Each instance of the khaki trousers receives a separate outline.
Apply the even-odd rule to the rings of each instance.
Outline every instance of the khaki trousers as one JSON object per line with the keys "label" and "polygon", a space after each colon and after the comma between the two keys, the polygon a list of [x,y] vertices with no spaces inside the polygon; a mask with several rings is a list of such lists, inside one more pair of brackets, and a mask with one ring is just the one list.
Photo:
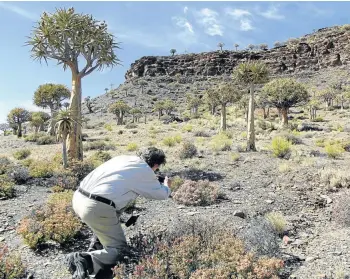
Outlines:
{"label": "khaki trousers", "polygon": [[87,224],[98,238],[103,246],[103,250],[96,250],[88,253],[91,255],[93,263],[94,272],[91,277],[94,277],[98,272],[106,266],[117,264],[117,259],[122,256],[124,249],[127,249],[127,242],[122,228],[120,222],[120,216],[112,206],[88,198],[81,194],[80,192],[76,191],[73,197],[73,209],[83,222]]}

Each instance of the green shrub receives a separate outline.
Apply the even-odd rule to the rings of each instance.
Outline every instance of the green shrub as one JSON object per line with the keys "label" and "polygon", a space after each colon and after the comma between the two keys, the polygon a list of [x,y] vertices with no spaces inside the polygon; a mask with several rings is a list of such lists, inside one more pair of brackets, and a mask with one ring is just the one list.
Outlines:
{"label": "green shrub", "polygon": [[183,126],[182,130],[187,132],[191,132],[193,130],[193,126],[191,124],[187,124]]}
{"label": "green shrub", "polygon": [[100,162],[105,162],[111,159],[112,157],[110,153],[103,151],[100,150],[98,151],[91,156],[91,159],[93,160],[102,161]]}
{"label": "green shrub", "polygon": [[21,163],[23,166],[28,167],[31,165],[34,160],[30,158],[29,158],[22,160]]}
{"label": "green shrub", "polygon": [[0,244],[0,272],[1,278],[8,279],[14,279],[25,278],[25,269],[24,264],[23,264],[19,254],[18,253],[10,252],[9,251],[7,246],[3,244]]}
{"label": "green shrub", "polygon": [[106,130],[111,132],[112,131],[113,131],[111,124],[105,124],[104,127]]}
{"label": "green shrub", "polygon": [[327,154],[329,158],[335,159],[340,157],[343,152],[345,152],[344,148],[339,144],[331,144],[329,143],[325,145],[325,149],[326,153]]}
{"label": "green shrub", "polygon": [[213,150],[217,152],[220,151],[227,151],[231,150],[232,140],[224,133],[220,133],[220,134],[213,136],[212,141],[211,139],[210,145],[212,149]]}
{"label": "green shrub", "polygon": [[313,118],[312,122],[324,122],[324,119],[322,117],[318,117],[314,119]]}
{"label": "green shrub", "polygon": [[0,199],[6,199],[13,198],[15,195],[15,187],[14,189],[15,184],[12,179],[11,179],[6,175],[0,175]]}
{"label": "green shrub", "polygon": [[281,213],[277,212],[271,212],[267,214],[266,213],[265,217],[271,224],[275,230],[279,235],[283,235],[286,229],[286,221],[284,217]]}
{"label": "green shrub", "polygon": [[234,153],[233,153],[230,155],[231,159],[231,160],[235,161],[235,162],[239,160],[241,156],[240,157],[240,153],[236,152]]}
{"label": "green shrub", "polygon": [[127,151],[134,151],[138,150],[138,145],[135,143],[129,143],[126,148]]}
{"label": "green shrub", "polygon": [[286,158],[290,155],[291,149],[291,144],[289,141],[282,137],[275,137],[272,141],[271,150],[272,148],[273,154],[274,156],[280,158]]}
{"label": "green shrub", "polygon": [[21,220],[17,231],[23,238],[26,244],[31,248],[35,248],[40,244],[50,241],[54,241],[60,244],[63,244],[72,240],[79,231],[81,227],[81,223],[73,211],[71,203],[74,191],[65,191],[67,192],[54,193],[49,196],[48,202],[44,205],[32,211],[30,215]]}
{"label": "green shrub", "polygon": [[13,153],[14,158],[18,160],[22,160],[25,159],[30,156],[31,152],[29,149],[20,149],[22,150],[17,150],[17,151]]}
{"label": "green shrub", "polygon": [[69,162],[69,166],[68,170],[71,172],[72,176],[76,177],[78,180],[79,181],[80,181],[85,178],[88,174],[94,170],[95,168],[94,162],[88,159],[88,160],[81,161],[77,160],[72,160]]}
{"label": "green shrub", "polygon": [[36,142],[39,146],[40,145],[44,145],[55,144],[56,142],[55,137],[48,135],[40,137],[36,140]]}
{"label": "green shrub", "polygon": [[184,181],[181,177],[177,176],[173,177],[171,179],[172,182],[171,187],[171,191],[173,192],[177,191],[177,190],[184,182]]}
{"label": "green shrub", "polygon": [[163,139],[163,144],[169,147],[175,146],[176,142],[176,141],[174,137],[167,137]]}
{"label": "green shrub", "polygon": [[181,143],[182,139],[182,136],[180,135],[176,135],[173,137],[176,143]]}
{"label": "green shrub", "polygon": [[139,126],[135,123],[129,123],[125,125],[125,128],[128,129],[135,129]]}
{"label": "green shrub", "polygon": [[29,167],[29,173],[31,177],[38,178],[48,178],[53,176],[54,172],[54,167],[51,162],[45,161],[35,161],[31,163]]}
{"label": "green shrub", "polygon": [[38,138],[42,137],[47,136],[47,134],[43,132],[39,132],[41,133],[33,134],[29,134],[24,136],[24,141],[29,142],[37,142]]}
{"label": "green shrub", "polygon": [[324,147],[325,145],[325,139],[323,138],[319,138],[321,139],[316,139],[315,141],[315,145],[319,147]]}
{"label": "green shrub", "polygon": [[180,159],[186,159],[191,158],[197,155],[197,149],[195,145],[193,143],[189,142],[184,142],[181,149],[180,148],[179,155]]}
{"label": "green shrub", "polygon": [[298,134],[294,132],[295,133],[287,133],[280,135],[283,137],[292,144],[299,145],[297,144],[302,144],[302,140],[298,137]]}
{"label": "green shrub", "polygon": [[199,205],[197,206],[205,205],[209,205],[214,203],[217,199],[219,195],[219,187],[218,185],[207,180],[202,180],[196,181],[186,180],[177,190],[173,196],[173,199],[177,202],[181,204],[188,205]]}
{"label": "green shrub", "polygon": [[115,145],[114,144],[102,141],[94,141],[89,143],[88,143],[83,146],[84,151],[95,150],[105,150],[103,151],[109,150],[113,150],[115,149]]}

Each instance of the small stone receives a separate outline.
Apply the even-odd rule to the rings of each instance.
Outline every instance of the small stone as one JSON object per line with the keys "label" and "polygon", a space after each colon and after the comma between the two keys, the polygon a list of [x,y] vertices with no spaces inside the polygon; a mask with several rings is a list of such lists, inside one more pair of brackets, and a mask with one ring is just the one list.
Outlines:
{"label": "small stone", "polygon": [[303,241],[299,239],[295,240],[295,241],[290,244],[294,246],[299,246],[303,244]]}
{"label": "small stone", "polygon": [[293,242],[293,240],[289,238],[289,237],[285,235],[283,238],[283,242],[286,244],[289,244]]}
{"label": "small stone", "polygon": [[321,198],[325,199],[327,204],[328,204],[332,203],[332,199],[326,195],[320,195]]}
{"label": "small stone", "polygon": [[190,216],[192,216],[199,213],[200,212],[187,212],[186,214]]}
{"label": "small stone", "polygon": [[271,204],[275,201],[272,200],[265,200],[266,203]]}
{"label": "small stone", "polygon": [[0,237],[0,242],[2,242],[6,239],[4,237]]}
{"label": "small stone", "polygon": [[33,279],[34,277],[35,276],[31,273],[30,272],[27,276],[27,279]]}
{"label": "small stone", "polygon": [[178,206],[177,209],[184,209],[186,207],[184,206]]}
{"label": "small stone", "polygon": [[305,262],[311,262],[315,260],[317,258],[313,257],[307,257],[305,260]]}
{"label": "small stone", "polygon": [[234,211],[233,216],[235,216],[239,217],[243,219],[245,218],[245,213],[242,211]]}

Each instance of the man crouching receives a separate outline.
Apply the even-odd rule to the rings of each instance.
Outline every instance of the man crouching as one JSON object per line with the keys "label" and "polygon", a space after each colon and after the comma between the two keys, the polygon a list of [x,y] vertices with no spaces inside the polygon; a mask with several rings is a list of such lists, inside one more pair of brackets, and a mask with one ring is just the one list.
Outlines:
{"label": "man crouching", "polygon": [[106,266],[110,266],[116,264],[117,260],[123,258],[124,253],[128,250],[126,239],[120,223],[120,216],[128,204],[139,196],[151,199],[164,200],[170,196],[170,192],[171,181],[166,177],[163,183],[159,182],[154,172],[161,166],[167,162],[163,151],[153,147],[151,147],[135,156],[128,156],[124,155],[115,157],[101,165],[85,177],[73,197],[73,209],[83,222],[89,226],[102,245],[104,249],[87,252],[78,252],[70,253],[66,259],[69,270],[75,279],[84,279],[88,276],[95,277],[99,271]]}

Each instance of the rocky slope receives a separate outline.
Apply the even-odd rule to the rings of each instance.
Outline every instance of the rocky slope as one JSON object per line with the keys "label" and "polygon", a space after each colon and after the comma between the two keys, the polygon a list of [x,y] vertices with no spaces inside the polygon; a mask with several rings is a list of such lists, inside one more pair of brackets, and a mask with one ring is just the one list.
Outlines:
{"label": "rocky slope", "polygon": [[[252,51],[218,51],[195,54],[188,54],[169,56],[151,56],[143,57],[133,63],[125,75],[125,82],[115,89],[92,100],[95,111],[106,112],[109,105],[119,99],[126,101],[131,106],[145,106],[150,112],[154,103],[160,99],[170,98],[181,103],[184,99],[185,94],[193,89],[199,92],[211,87],[224,78],[229,79],[235,66],[250,59],[263,61],[269,66],[271,77],[282,76],[292,76],[305,82],[316,79],[316,84],[327,82],[335,69],[347,70],[350,59],[350,54],[348,50],[350,33],[346,30],[346,26],[321,29],[312,34],[306,35],[298,39],[292,39],[278,47],[266,50]],[[88,110],[83,106],[86,113]]]}

